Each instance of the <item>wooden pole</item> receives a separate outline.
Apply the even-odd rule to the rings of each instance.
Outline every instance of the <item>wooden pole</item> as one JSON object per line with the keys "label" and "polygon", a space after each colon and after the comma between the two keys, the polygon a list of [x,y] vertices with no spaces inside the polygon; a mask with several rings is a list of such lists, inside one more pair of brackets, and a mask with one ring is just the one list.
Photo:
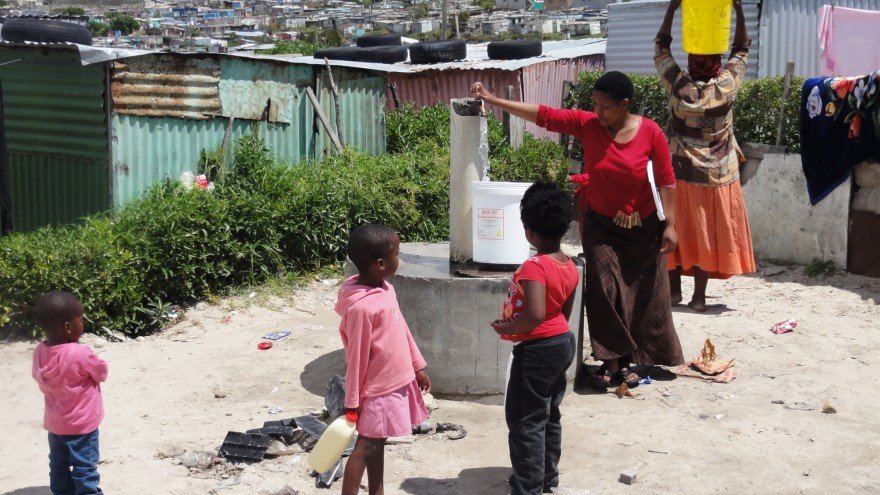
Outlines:
{"label": "wooden pole", "polygon": [[329,121],[323,111],[311,87],[306,87],[306,92],[315,110],[317,116],[339,152],[343,152],[343,147],[336,135]]}
{"label": "wooden pole", "polygon": [[328,59],[325,58],[325,62],[329,79],[331,90],[334,96],[334,100],[338,141],[344,148],[345,144],[342,129],[340,106],[339,99],[339,94],[332,75],[331,66]]}
{"label": "wooden pole", "polygon": [[389,82],[387,85],[391,92],[394,105],[395,110],[396,109],[400,107],[400,103],[396,92],[396,84],[394,83]]}
{"label": "wooden pole", "polygon": [[231,138],[234,120],[234,116],[229,117],[222,141],[221,147],[223,151],[224,159],[224,167],[228,167],[232,164],[233,160],[232,154],[233,154]]}
{"label": "wooden pole", "polygon": [[790,94],[791,83],[794,67],[794,62],[788,61],[786,67],[786,72],[784,78],[783,95],[782,93],[781,100],[779,118],[776,141],[776,146],[780,146],[782,142],[787,100]]}
{"label": "wooden pole", "polygon": [[[504,111],[502,119],[503,132],[507,141],[508,145],[515,149],[519,149],[522,145],[523,135],[523,120]],[[514,97],[513,86],[509,85],[505,88],[506,94],[506,99],[513,100]]]}

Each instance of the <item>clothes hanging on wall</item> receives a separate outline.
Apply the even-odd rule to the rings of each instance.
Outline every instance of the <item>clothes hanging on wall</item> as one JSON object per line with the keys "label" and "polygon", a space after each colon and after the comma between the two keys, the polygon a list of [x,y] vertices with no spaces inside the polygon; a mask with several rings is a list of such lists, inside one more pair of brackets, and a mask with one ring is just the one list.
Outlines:
{"label": "clothes hanging on wall", "polygon": [[880,160],[880,68],[866,76],[843,78],[814,78],[805,80],[802,90],[800,117],[800,151],[803,170],[806,177],[810,203],[815,205],[849,177],[852,167],[867,159]]}
{"label": "clothes hanging on wall", "polygon": [[868,73],[880,67],[880,43],[878,43],[878,32],[880,32],[880,11],[861,10],[825,5],[818,10],[818,42],[821,76],[853,76]]}

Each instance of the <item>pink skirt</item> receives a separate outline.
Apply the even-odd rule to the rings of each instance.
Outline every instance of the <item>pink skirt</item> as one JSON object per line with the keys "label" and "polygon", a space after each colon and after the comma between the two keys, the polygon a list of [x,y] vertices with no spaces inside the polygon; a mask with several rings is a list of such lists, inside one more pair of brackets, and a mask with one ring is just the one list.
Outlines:
{"label": "pink skirt", "polygon": [[412,427],[420,424],[428,418],[427,409],[415,378],[411,383],[387,394],[374,397],[363,397],[359,409],[359,417],[356,428],[359,435],[369,438],[384,438],[411,435]]}

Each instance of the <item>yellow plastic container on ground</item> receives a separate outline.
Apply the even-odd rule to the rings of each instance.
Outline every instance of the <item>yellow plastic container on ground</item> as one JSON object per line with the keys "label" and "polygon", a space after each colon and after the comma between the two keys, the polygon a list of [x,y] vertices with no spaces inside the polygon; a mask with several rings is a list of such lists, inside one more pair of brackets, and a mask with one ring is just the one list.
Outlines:
{"label": "yellow plastic container on ground", "polygon": [[335,419],[328,427],[315,445],[307,458],[307,464],[319,473],[324,473],[331,469],[341,456],[350,443],[356,431],[357,414],[352,410]]}
{"label": "yellow plastic container on ground", "polygon": [[682,34],[683,50],[688,53],[704,55],[719,54],[727,52],[730,46],[731,0],[682,0]]}

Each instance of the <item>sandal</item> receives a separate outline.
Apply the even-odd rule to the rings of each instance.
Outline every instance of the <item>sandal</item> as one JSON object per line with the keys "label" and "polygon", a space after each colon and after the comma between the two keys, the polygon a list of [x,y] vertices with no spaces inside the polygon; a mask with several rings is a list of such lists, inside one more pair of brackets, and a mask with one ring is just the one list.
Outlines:
{"label": "sandal", "polygon": [[597,388],[608,388],[612,386],[613,374],[603,365],[595,373],[590,376],[590,385]]}
{"label": "sandal", "polygon": [[[619,370],[614,376],[618,383],[626,383],[627,387],[632,388],[636,388],[639,384],[640,378],[638,374],[628,368],[624,367]],[[635,375],[635,379],[627,380],[627,377]]]}

